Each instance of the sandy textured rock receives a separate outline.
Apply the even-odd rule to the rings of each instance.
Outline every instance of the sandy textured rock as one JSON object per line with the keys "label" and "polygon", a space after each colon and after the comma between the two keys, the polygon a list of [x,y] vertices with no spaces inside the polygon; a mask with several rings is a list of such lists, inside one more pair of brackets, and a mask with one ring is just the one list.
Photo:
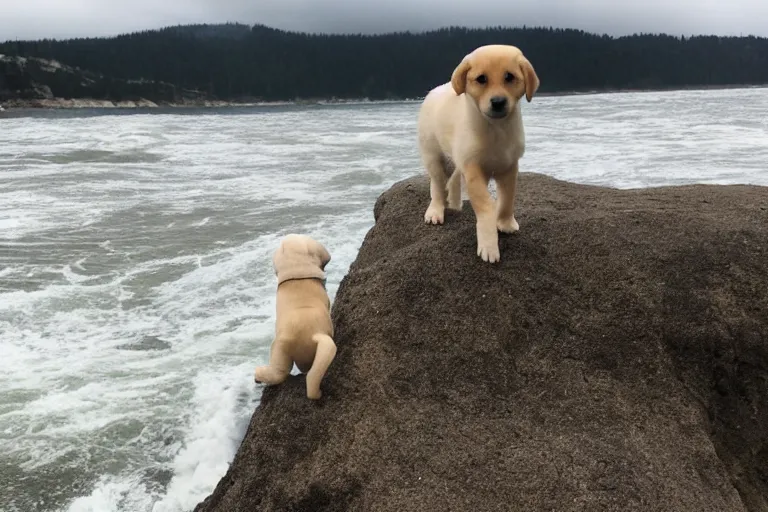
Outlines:
{"label": "sandy textured rock", "polygon": [[338,354],[323,383],[324,397],[318,404],[305,399],[300,375],[277,388],[267,389],[227,475],[196,511],[568,511],[768,511],[768,190],[764,188],[703,186],[623,191],[569,184],[541,176],[522,174],[519,189],[519,234],[500,236],[502,263],[490,266],[475,255],[474,217],[467,203],[462,214],[448,214],[444,227],[426,226],[421,218],[428,203],[428,185],[423,177],[399,183],[380,197],[375,207],[376,222],[337,294],[333,308]]}

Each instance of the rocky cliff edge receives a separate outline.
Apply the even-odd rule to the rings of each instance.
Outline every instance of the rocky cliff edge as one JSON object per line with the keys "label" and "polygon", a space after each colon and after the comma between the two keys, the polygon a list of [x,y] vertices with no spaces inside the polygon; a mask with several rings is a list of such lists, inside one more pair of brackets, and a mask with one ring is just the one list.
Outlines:
{"label": "rocky cliff edge", "polygon": [[475,254],[474,216],[467,202],[461,214],[449,214],[443,227],[426,226],[421,218],[428,202],[428,183],[421,177],[394,184],[375,204],[375,223],[339,289],[333,308],[338,353],[323,384],[324,395],[319,404],[306,399],[301,375],[265,392],[234,461],[212,494],[195,509],[199,512],[276,511],[685,511],[768,511],[768,188],[742,186],[693,186],[625,191],[571,184],[538,175],[521,174],[518,205],[519,233],[500,237],[502,260],[497,266],[484,263]]}

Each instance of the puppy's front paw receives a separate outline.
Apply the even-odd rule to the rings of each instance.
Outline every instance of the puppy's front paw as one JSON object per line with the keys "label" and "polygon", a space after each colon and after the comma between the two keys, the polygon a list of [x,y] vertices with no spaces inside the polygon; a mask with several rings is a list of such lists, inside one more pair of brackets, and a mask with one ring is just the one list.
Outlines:
{"label": "puppy's front paw", "polygon": [[444,220],[444,206],[437,205],[431,202],[424,216],[425,223],[430,224],[443,224]]}
{"label": "puppy's front paw", "polygon": [[263,378],[262,374],[263,372],[263,368],[258,366],[255,370],[254,375],[254,382],[258,384],[264,383],[263,382]]}
{"label": "puppy's front paw", "polygon": [[315,400],[319,400],[322,396],[322,391],[319,389],[315,390],[307,390],[307,397],[310,399]]}
{"label": "puppy's front paw", "polygon": [[485,226],[478,226],[477,233],[477,253],[483,261],[493,263],[500,261],[500,253],[498,245],[498,237],[493,225],[494,224],[490,224],[491,229],[486,229]]}
{"label": "puppy's front paw", "polygon": [[477,252],[483,261],[491,263],[495,263],[500,261],[500,252],[497,244],[483,245],[478,244],[478,248]]}
{"label": "puppy's front paw", "polygon": [[497,229],[502,232],[507,233],[513,233],[519,231],[519,225],[514,216],[512,216],[506,219],[497,219]]}

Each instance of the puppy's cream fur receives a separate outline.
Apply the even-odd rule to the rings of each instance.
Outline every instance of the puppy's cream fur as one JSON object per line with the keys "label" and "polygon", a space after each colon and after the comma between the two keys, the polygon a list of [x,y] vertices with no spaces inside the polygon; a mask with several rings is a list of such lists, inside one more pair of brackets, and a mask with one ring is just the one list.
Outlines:
{"label": "puppy's cream fur", "polygon": [[255,381],[269,385],[281,384],[288,376],[295,362],[300,371],[306,373],[306,392],[309,399],[319,399],[321,395],[320,384],[336,353],[336,346],[333,340],[333,327],[330,315],[330,300],[324,287],[325,267],[332,257],[323,245],[308,236],[292,234],[284,238],[273,256],[273,263],[278,282],[276,313],[276,332],[271,348],[269,365],[257,367],[255,371]]}
{"label": "puppy's cream fur", "polygon": [[[443,224],[445,205],[452,209],[461,210],[461,177],[465,182],[471,205],[476,215],[477,254],[486,262],[499,262],[498,231],[512,233],[520,228],[513,214],[519,161],[525,150],[525,139],[520,106],[523,95],[529,103],[540,85],[539,79],[532,65],[517,47],[504,45],[481,46],[463,58],[453,72],[450,82],[436,87],[427,94],[420,109],[418,120],[419,146],[423,164],[430,178],[430,190],[431,200],[425,214],[425,223]],[[498,204],[494,203],[487,186],[491,177],[497,182]],[[504,107],[498,108],[503,101]]]}

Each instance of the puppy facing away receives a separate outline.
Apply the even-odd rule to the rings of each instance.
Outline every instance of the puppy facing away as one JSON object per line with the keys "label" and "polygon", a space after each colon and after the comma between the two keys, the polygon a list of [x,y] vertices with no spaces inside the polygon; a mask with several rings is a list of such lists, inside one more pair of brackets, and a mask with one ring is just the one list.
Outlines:
{"label": "puppy facing away", "polygon": [[288,376],[295,362],[300,371],[306,374],[306,392],[309,399],[317,399],[321,397],[320,383],[336,354],[336,346],[333,340],[333,327],[330,315],[330,300],[324,286],[325,274],[324,270],[331,257],[323,245],[306,235],[291,234],[284,237],[273,256],[273,265],[278,280],[275,336],[271,348],[269,364],[255,368],[255,382],[271,385],[282,383]]}
{"label": "puppy facing away", "polygon": [[[532,65],[517,47],[504,45],[488,45],[479,47],[464,57],[452,73],[451,81],[435,88],[428,93],[421,106],[418,119],[419,146],[423,164],[430,179],[430,203],[425,214],[425,223],[443,224],[446,205],[451,209],[461,210],[461,180],[463,176],[471,205],[476,216],[477,253],[484,262],[499,262],[498,231],[511,233],[520,229],[514,215],[514,209],[519,159],[524,155],[525,141],[520,102],[524,95],[529,103],[541,83]],[[487,190],[490,178],[495,179],[498,196],[498,205]]]}

